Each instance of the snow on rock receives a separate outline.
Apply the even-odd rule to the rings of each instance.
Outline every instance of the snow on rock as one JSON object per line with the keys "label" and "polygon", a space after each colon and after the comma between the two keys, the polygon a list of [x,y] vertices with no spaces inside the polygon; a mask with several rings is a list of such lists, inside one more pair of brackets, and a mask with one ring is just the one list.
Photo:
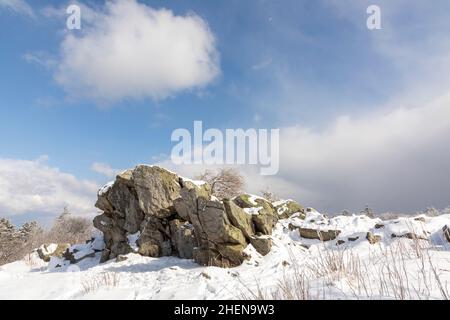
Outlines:
{"label": "snow on rock", "polygon": [[108,192],[110,190],[114,183],[114,181],[111,181],[109,182],[103,186],[98,190],[98,196],[102,196]]}
{"label": "snow on rock", "polygon": [[244,211],[249,215],[259,215],[259,211],[264,208],[262,207],[252,207],[250,208],[243,208]]}
{"label": "snow on rock", "polygon": [[138,231],[137,233],[133,234],[127,236],[128,243],[131,248],[134,251],[132,252],[137,252],[139,251],[139,247],[138,247],[137,243],[136,243],[140,236],[140,232]]}
{"label": "snow on rock", "polygon": [[182,176],[178,176],[184,181],[187,181],[193,183],[195,185],[200,187],[205,185],[208,182],[201,180],[193,180]]}
{"label": "snow on rock", "polygon": [[43,256],[44,255],[50,256],[58,247],[58,244],[52,243],[50,244],[45,244],[41,245],[38,249],[38,251],[42,252]]}

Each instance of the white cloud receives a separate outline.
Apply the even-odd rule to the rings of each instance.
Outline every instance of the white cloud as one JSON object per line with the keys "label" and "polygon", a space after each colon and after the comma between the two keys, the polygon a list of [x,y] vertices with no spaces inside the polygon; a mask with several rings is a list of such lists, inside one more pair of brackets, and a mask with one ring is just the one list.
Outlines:
{"label": "white cloud", "polygon": [[[450,153],[447,147],[450,134],[450,95],[446,95],[422,107],[410,108],[398,108],[391,111],[372,113],[359,118],[341,117],[323,131],[314,131],[308,128],[297,126],[286,128],[281,132],[281,154],[280,177],[307,188],[315,196],[308,201],[328,209],[341,210],[346,208],[355,209],[363,206],[367,203],[381,210],[411,210],[422,209],[429,205],[444,206],[450,205],[446,191],[450,187],[450,183],[443,173],[450,171]],[[303,198],[301,193],[295,195]]]}
{"label": "white cloud", "polygon": [[94,207],[98,187],[96,183],[91,181],[78,179],[74,175],[62,172],[57,168],[49,166],[46,162],[49,159],[45,156],[35,160],[24,160],[0,158],[0,216],[12,216],[37,213],[42,215],[53,216],[59,215],[64,207],[68,206],[73,213],[79,215],[91,215],[97,211]]}
{"label": "white cloud", "polygon": [[[450,142],[450,93],[423,106],[411,108],[397,107],[386,107],[384,110],[358,117],[341,116],[320,131],[303,126],[293,126],[280,129],[280,171],[277,176],[261,177],[257,168],[248,166],[239,167],[246,178],[248,191],[255,193],[267,188],[283,197],[294,198],[306,205],[315,207],[320,210],[338,212],[345,209],[362,210],[367,203],[379,211],[400,211],[413,212],[430,206],[443,207],[450,205],[448,194],[450,187],[450,181],[447,174],[450,170],[450,150],[448,146]],[[158,163],[191,178],[203,170],[206,166],[174,166],[169,159]]]}
{"label": "white cloud", "polygon": [[266,68],[272,64],[272,58],[268,58],[254,65],[251,66],[252,70],[257,71],[261,70]]}
{"label": "white cloud", "polygon": [[[66,34],[61,46],[61,60],[55,75],[57,82],[73,95],[95,99],[104,102],[111,102],[127,98],[144,98],[163,99],[184,90],[203,87],[212,82],[218,75],[220,71],[214,36],[204,20],[195,14],[180,16],[174,15],[171,10],[161,9],[157,10],[135,1],[116,0],[107,2],[102,10],[95,13],[95,19],[83,20],[81,36],[70,32]],[[88,16],[93,16],[91,10]]]}
{"label": "white cloud", "polygon": [[114,178],[117,174],[123,171],[124,170],[119,169],[115,169],[113,168],[109,165],[105,163],[102,163],[96,162],[92,164],[91,169],[95,172],[105,176],[106,177],[110,178]]}
{"label": "white cloud", "polygon": [[0,7],[6,8],[14,11],[18,13],[32,17],[35,15],[32,7],[24,0],[0,0]]}
{"label": "white cloud", "polygon": [[37,52],[28,52],[22,55],[22,57],[26,62],[36,64],[46,68],[50,68],[54,66],[56,63],[55,59],[50,56],[46,53],[41,51]]}

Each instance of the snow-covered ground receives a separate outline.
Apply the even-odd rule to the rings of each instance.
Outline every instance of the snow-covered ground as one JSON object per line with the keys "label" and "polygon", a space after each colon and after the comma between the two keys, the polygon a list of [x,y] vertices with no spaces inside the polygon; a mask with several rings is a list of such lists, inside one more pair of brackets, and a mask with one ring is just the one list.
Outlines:
{"label": "snow-covered ground", "polygon": [[[172,257],[150,258],[130,253],[125,261],[99,264],[100,252],[93,258],[87,258],[75,265],[66,264],[56,268],[58,261],[54,259],[48,263],[42,262],[35,253],[23,260],[0,267],[0,299],[248,299],[268,298],[285,299],[293,298],[302,299],[440,299],[449,298],[450,284],[450,244],[445,238],[442,229],[445,225],[450,225],[450,213],[436,217],[420,216],[383,221],[360,215],[340,216],[329,219],[312,210],[303,221],[294,216],[278,223],[272,235],[273,247],[268,256],[262,257],[250,246],[246,249],[251,256],[250,260],[237,268],[223,269],[215,267],[201,267],[192,261]],[[327,242],[301,238],[295,226],[325,230],[341,230],[337,239]],[[368,231],[381,237],[381,241],[372,245],[366,239]],[[419,240],[397,237],[411,232],[428,240]]]}

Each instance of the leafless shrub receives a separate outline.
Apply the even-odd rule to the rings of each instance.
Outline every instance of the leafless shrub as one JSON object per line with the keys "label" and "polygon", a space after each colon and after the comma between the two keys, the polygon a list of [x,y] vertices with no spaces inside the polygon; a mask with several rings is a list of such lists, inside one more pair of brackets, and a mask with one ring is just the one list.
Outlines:
{"label": "leafless shrub", "polygon": [[205,181],[209,183],[211,187],[213,195],[220,199],[231,198],[238,195],[242,193],[242,189],[245,183],[243,177],[236,169],[230,168],[223,168],[216,171],[207,170],[195,178],[197,179]]}
{"label": "leafless shrub", "polygon": [[68,243],[73,244],[82,243],[91,238],[92,232],[93,230],[91,221],[81,217],[76,217],[71,214],[67,208],[65,208],[63,213],[56,219],[52,227],[48,233],[47,242],[56,243]]}
{"label": "leafless shrub", "polygon": [[261,191],[261,193],[262,197],[266,199],[270,202],[275,202],[280,200],[280,198],[276,194],[272,192],[268,189],[266,187],[266,189]]}
{"label": "leafless shrub", "polygon": [[440,214],[438,210],[437,209],[433,207],[428,207],[430,208],[425,209],[423,213],[428,216],[431,217],[435,217],[439,215]]}
{"label": "leafless shrub", "polygon": [[[431,256],[432,252],[438,252],[439,249],[426,241],[418,239],[400,239],[387,246],[377,245],[374,250],[369,251],[368,257],[362,258],[349,250],[337,249],[324,246],[318,255],[305,263],[302,268],[298,267],[293,259],[294,270],[280,280],[277,286],[270,291],[260,287],[250,298],[255,297],[259,299],[292,299],[301,300],[334,298],[337,291],[346,299],[374,299],[388,297],[397,300],[424,299],[439,298],[434,295],[439,291],[440,298],[446,300],[450,298],[448,284],[442,280],[440,272]],[[312,289],[312,283],[323,283],[319,288]]]}
{"label": "leafless shrub", "polygon": [[377,217],[384,221],[390,220],[394,220],[400,217],[400,215],[396,213],[388,212],[385,213],[377,214]]}
{"label": "leafless shrub", "polygon": [[363,214],[370,218],[375,218],[375,214],[372,208],[369,207],[369,205],[366,205],[365,209],[362,212],[361,210],[361,214]]}
{"label": "leafless shrub", "polygon": [[102,272],[92,277],[86,278],[81,283],[85,294],[91,293],[96,291],[101,288],[110,288],[115,287],[119,284],[120,280],[120,275],[116,272]]}

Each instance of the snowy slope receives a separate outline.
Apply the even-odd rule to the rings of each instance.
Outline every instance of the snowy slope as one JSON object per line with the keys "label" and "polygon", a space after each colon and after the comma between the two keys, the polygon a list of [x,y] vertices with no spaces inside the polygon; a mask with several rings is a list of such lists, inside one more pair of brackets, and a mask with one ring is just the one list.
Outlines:
{"label": "snowy slope", "polygon": [[[213,267],[200,267],[192,261],[173,257],[149,258],[130,253],[125,261],[99,264],[100,252],[93,258],[88,258],[75,265],[62,265],[62,261],[54,259],[49,263],[44,263],[34,254],[23,260],[0,267],[0,299],[242,299],[270,298],[341,299],[444,299],[450,290],[450,245],[445,238],[442,231],[443,226],[450,225],[450,214],[433,217],[422,216],[383,221],[365,216],[340,216],[329,219],[312,210],[303,221],[294,216],[278,223],[272,235],[273,243],[272,251],[263,258],[250,246],[246,249],[252,258],[239,267],[228,269]],[[316,229],[341,231],[337,239],[323,243],[318,240],[300,238],[298,230],[288,225]],[[409,232],[426,235],[429,240],[418,240],[396,237],[392,239],[392,234],[401,235]],[[381,242],[372,245],[365,239],[368,231],[381,237]],[[58,263],[63,267],[55,268]]]}

